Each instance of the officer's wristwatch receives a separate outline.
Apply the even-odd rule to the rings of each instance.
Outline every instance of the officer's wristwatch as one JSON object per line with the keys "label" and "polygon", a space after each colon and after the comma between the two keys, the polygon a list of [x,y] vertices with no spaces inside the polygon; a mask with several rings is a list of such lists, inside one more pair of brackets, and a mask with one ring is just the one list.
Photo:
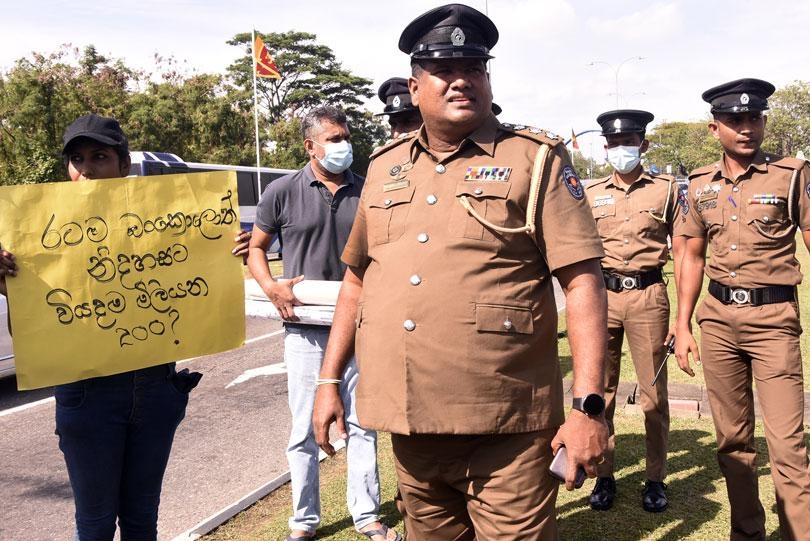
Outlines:
{"label": "officer's wristwatch", "polygon": [[574,397],[572,403],[572,408],[581,412],[589,416],[597,416],[602,414],[605,409],[605,401],[603,397],[592,392],[584,397]]}

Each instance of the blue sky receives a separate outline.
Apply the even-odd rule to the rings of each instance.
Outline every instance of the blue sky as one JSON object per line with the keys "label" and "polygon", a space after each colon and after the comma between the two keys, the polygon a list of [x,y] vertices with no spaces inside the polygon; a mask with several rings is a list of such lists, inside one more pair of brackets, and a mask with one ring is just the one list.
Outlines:
{"label": "blue sky", "polygon": [[[594,120],[599,113],[617,107],[616,76],[618,67],[618,106],[650,110],[656,115],[655,122],[703,120],[708,111],[699,94],[711,86],[743,76],[767,79],[779,88],[797,80],[810,80],[810,50],[803,37],[810,26],[810,2],[790,0],[684,0],[680,1],[580,0],[469,0],[465,3],[488,13],[501,32],[491,65],[494,96],[503,109],[501,120],[541,127],[569,137],[572,128],[578,132],[598,127]],[[390,76],[408,74],[408,57],[396,49],[399,35],[409,21],[440,2],[420,0],[390,2],[385,0],[305,1],[187,0],[171,1],[149,0],[111,2],[50,0],[7,3],[4,8],[0,47],[0,70],[7,70],[15,60],[34,51],[50,53],[66,42],[80,48],[93,43],[101,54],[122,59],[130,66],[149,69],[156,54],[176,57],[182,69],[219,73],[241,53],[224,42],[235,34],[255,28],[263,32],[296,30],[316,33],[320,42],[330,46],[346,68],[379,84]],[[584,152],[601,156],[602,138],[587,135],[580,140]],[[375,98],[367,106],[376,112],[383,107]]]}

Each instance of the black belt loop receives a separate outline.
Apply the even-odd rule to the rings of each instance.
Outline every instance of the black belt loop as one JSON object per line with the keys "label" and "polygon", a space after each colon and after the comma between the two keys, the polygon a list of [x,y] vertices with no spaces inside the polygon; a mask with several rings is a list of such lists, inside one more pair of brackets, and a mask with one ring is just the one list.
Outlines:
{"label": "black belt loop", "polygon": [[619,292],[628,289],[645,289],[652,285],[663,281],[663,274],[660,267],[652,270],[632,275],[624,275],[611,273],[603,269],[603,274],[606,288],[615,292]]}
{"label": "black belt loop", "polygon": [[758,288],[733,288],[724,285],[714,280],[710,280],[708,290],[709,294],[724,304],[732,304],[758,306],[761,305],[795,301],[796,297],[795,286],[773,286]]}

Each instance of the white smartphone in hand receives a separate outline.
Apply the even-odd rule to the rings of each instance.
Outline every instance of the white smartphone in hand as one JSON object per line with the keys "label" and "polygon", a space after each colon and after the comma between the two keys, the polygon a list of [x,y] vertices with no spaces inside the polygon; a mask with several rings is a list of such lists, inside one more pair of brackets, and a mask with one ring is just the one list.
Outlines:
{"label": "white smartphone in hand", "polygon": [[[565,446],[560,446],[550,465],[549,470],[550,474],[559,481],[564,483],[567,470],[568,458]],[[577,468],[574,486],[578,489],[582,486],[587,476],[585,470],[579,465]]]}

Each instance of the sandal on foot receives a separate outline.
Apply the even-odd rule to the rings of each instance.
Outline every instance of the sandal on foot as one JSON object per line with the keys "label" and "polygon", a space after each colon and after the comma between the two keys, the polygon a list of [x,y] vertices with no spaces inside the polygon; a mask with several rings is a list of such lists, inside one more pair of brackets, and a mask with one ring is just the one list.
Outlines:
{"label": "sandal on foot", "polygon": [[[389,528],[385,524],[381,524],[381,527],[378,529],[374,529],[358,532],[364,535],[370,539],[377,535],[381,536],[388,540],[388,536]],[[400,534],[390,529],[395,535],[393,541],[402,541],[402,538]]]}

